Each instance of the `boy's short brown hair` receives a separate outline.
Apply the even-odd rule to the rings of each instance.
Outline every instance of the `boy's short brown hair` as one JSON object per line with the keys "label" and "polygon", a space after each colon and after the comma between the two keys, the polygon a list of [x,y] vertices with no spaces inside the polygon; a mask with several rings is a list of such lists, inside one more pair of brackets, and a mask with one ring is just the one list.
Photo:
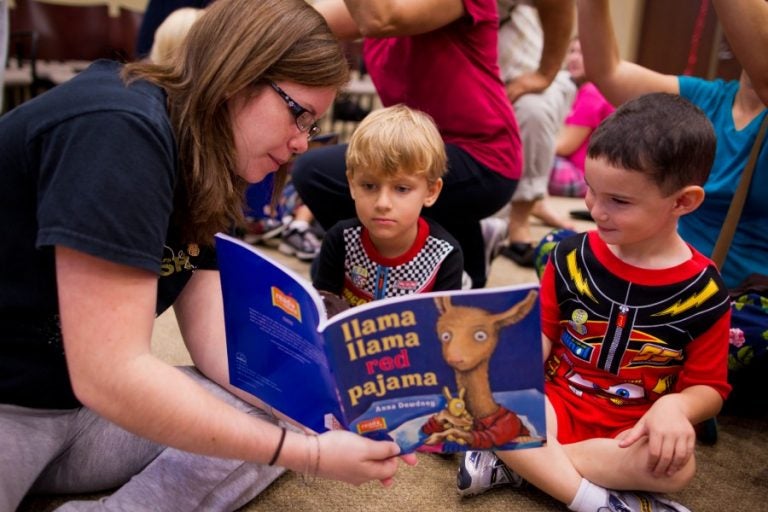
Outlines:
{"label": "boy's short brown hair", "polygon": [[716,137],[711,122],[699,108],[679,95],[666,93],[650,93],[622,104],[614,113],[604,120],[592,135],[588,147],[587,156],[591,159],[603,159],[613,166],[644,173],[656,184],[665,196],[690,185],[703,186],[709,175],[715,157]]}
{"label": "boy's short brown hair", "polygon": [[404,172],[425,177],[429,183],[434,183],[446,173],[447,159],[444,142],[431,116],[401,104],[389,107],[375,110],[366,116],[354,132],[350,140],[346,154],[347,176],[352,177],[356,171],[363,170],[383,174],[390,177]]}

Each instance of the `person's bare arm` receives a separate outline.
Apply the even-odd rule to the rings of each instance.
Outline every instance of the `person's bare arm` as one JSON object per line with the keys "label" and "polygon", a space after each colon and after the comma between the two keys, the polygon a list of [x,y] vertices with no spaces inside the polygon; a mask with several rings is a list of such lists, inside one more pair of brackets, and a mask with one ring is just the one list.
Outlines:
{"label": "person's bare arm", "polygon": [[713,4],[716,10],[724,32],[738,60],[749,77],[756,92],[764,104],[768,106],[768,53],[763,49],[768,48],[768,3],[764,0],[713,0]]}
{"label": "person's bare arm", "polygon": [[150,350],[150,341],[155,315],[157,276],[147,271],[118,264],[58,245],[56,249],[56,270],[62,329],[68,368],[75,394],[81,402],[102,416],[131,432],[154,441],[197,453],[259,461],[267,461],[278,440],[279,429],[249,417],[213,397],[181,372],[155,357]]}
{"label": "person's bare arm", "polygon": [[524,74],[509,82],[506,87],[508,96],[512,102],[523,94],[540,92],[549,87],[562,66],[573,30],[575,19],[574,0],[539,0],[535,3],[541,24],[543,35],[543,45],[541,57],[537,71]]}
{"label": "person's bare arm", "polygon": [[546,335],[542,334],[542,349],[543,361],[546,362],[550,355],[553,343]]}
{"label": "person's bare arm", "polygon": [[[82,403],[100,415],[129,431],[156,442],[195,453],[265,463],[273,456],[281,435],[280,427],[241,412],[217,399],[181,372],[150,354],[150,343],[156,299],[157,276],[146,271],[118,264],[58,245],[56,249],[56,268],[62,329],[68,368],[75,393]],[[391,442],[375,442],[348,432],[335,431],[323,434],[315,444],[309,437],[293,432],[288,432],[277,462],[280,466],[302,472],[308,467],[308,460],[318,460],[317,475],[359,485],[375,478],[389,485],[397,467],[398,446]],[[221,298],[195,300],[188,294],[180,308],[185,324],[181,329],[194,339],[191,350],[194,360],[212,356],[217,361],[202,367],[220,373],[227,355],[199,349],[205,336],[218,333],[214,346],[223,348],[221,310],[191,311],[196,306],[221,304]],[[200,272],[206,276],[192,285],[191,292],[215,292],[212,279],[218,275],[214,272]],[[200,328],[213,317],[215,323],[209,328]],[[199,315],[195,321],[189,321],[193,312]],[[403,456],[407,463],[416,461]]]}
{"label": "person's bare arm", "polygon": [[[195,272],[174,305],[174,309],[183,338],[195,365],[204,375],[244,400],[258,406],[264,405],[253,396],[231,385],[229,381],[224,323],[224,312],[219,273],[211,270],[200,270]],[[384,485],[390,485],[397,469],[399,448],[393,442],[375,442],[347,431],[331,431],[320,435],[318,445],[321,449],[319,476],[336,479],[357,485],[375,479],[381,480]],[[299,471],[305,471],[307,456],[313,446],[307,446],[310,440],[298,434],[290,433],[286,438],[278,464]],[[409,464],[415,464],[415,458],[411,455],[399,457]],[[277,434],[274,442],[267,442],[268,450],[275,450]],[[266,427],[277,429],[270,424]]]}
{"label": "person's bare arm", "polygon": [[696,437],[694,425],[708,418],[714,417],[720,410],[723,402],[721,397],[714,388],[704,385],[694,385],[678,393],[672,393],[659,398],[642,417],[634,427],[620,436],[619,447],[627,447],[644,438],[648,437],[649,469],[658,477],[671,476],[685,466],[693,455]]}
{"label": "person's bare arm", "polygon": [[679,94],[678,78],[673,75],[664,75],[620,58],[618,46],[611,19],[608,0],[578,0],[577,7],[578,31],[587,79],[595,83],[607,100],[616,106],[641,95],[653,92],[663,92]]}
{"label": "person's bare arm", "polygon": [[556,140],[555,150],[556,155],[566,157],[574,153],[589,137],[592,131],[591,127],[565,124],[561,129]]}
{"label": "person's bare arm", "polygon": [[358,39],[362,36],[356,22],[352,17],[343,0],[319,0],[312,5],[325,19],[334,35],[341,40],[353,40]]}
{"label": "person's bare arm", "polygon": [[411,35],[425,33],[438,29],[462,17],[465,13],[464,5],[462,0],[343,0],[351,17],[355,22],[361,34],[366,37],[383,37]]}

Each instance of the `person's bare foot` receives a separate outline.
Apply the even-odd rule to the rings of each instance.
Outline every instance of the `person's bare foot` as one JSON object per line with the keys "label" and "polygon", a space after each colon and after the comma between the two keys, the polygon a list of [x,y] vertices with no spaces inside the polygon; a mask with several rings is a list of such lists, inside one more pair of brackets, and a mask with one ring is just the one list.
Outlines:
{"label": "person's bare foot", "polygon": [[534,204],[531,214],[538,219],[545,225],[554,228],[561,228],[575,230],[575,225],[571,221],[556,214],[549,206],[545,199],[541,199]]}

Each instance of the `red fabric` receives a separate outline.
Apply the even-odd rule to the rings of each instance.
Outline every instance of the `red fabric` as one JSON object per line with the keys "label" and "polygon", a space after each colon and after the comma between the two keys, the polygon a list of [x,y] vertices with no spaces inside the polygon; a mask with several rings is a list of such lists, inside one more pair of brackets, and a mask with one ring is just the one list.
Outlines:
{"label": "red fabric", "polygon": [[445,142],[457,145],[487,167],[509,178],[519,179],[522,166],[522,153],[518,127],[499,72],[497,46],[498,14],[495,0],[465,0],[466,16],[440,29],[420,35],[365,40],[363,50],[366,66],[384,106],[402,103],[427,113],[433,117]]}
{"label": "red fabric", "polygon": [[[472,440],[467,447],[471,449],[487,449],[497,446],[502,446],[514,441],[518,437],[530,433],[515,413],[500,405],[497,412],[484,418],[474,419],[471,432]],[[445,431],[443,425],[432,416],[422,427],[422,431],[427,434]]]}
{"label": "red fabric", "polygon": [[[631,326],[631,339],[635,348],[623,352],[620,369],[616,375],[597,367],[608,325],[593,315],[581,324],[563,316],[556,291],[564,270],[555,268],[555,259],[551,257],[542,277],[541,308],[542,331],[552,342],[552,350],[545,366],[546,377],[545,392],[557,413],[559,442],[568,443],[596,437],[612,437],[633,426],[658,398],[669,392],[677,392],[694,385],[709,385],[725,399],[730,390],[727,378],[728,334],[730,322],[730,311],[712,318],[712,323],[704,333],[686,343],[677,357],[678,348],[656,338],[653,326]],[[589,232],[587,241],[598,263],[588,267],[591,275],[602,274],[601,286],[610,286],[611,279],[652,286],[670,286],[671,293],[676,290],[675,285],[700,274],[713,263],[695,250],[690,260],[669,269],[651,270],[634,267],[618,259],[595,232]],[[562,340],[576,340],[581,350],[592,351],[589,360],[579,356]],[[653,351],[647,349],[662,351],[655,360]],[[706,310],[701,310],[700,315],[714,315]],[[579,267],[580,275],[584,276],[585,269]]]}

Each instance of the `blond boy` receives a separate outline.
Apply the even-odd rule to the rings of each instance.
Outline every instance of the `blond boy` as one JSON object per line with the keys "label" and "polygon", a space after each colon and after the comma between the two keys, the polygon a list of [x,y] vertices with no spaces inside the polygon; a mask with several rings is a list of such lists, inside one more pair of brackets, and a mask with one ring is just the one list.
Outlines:
{"label": "blond boy", "polygon": [[346,156],[349,187],[358,217],[340,222],[326,233],[313,277],[313,284],[317,289],[341,297],[350,307],[382,298],[432,291],[462,288],[463,258],[459,245],[450,234],[432,220],[421,216],[422,208],[433,206],[443,186],[442,177],[446,171],[446,155],[443,141],[433,121],[428,115],[399,104],[370,113],[358,127],[351,138]]}

